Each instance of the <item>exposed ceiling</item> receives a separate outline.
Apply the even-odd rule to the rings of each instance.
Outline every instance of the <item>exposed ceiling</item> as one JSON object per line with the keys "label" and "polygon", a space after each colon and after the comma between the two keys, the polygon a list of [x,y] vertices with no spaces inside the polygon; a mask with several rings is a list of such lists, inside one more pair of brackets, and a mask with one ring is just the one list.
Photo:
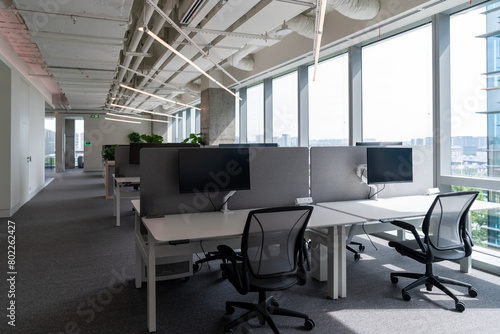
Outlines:
{"label": "exposed ceiling", "polygon": [[[73,113],[99,112],[113,103],[149,110],[161,105],[164,112],[175,111],[176,105],[120,87],[123,84],[182,103],[193,103],[200,99],[200,73],[184,61],[137,28],[145,25],[154,33],[171,45],[205,71],[213,71],[215,64],[226,71],[222,76],[222,82],[228,86],[237,85],[238,81],[230,73],[253,72],[255,65],[254,55],[264,49],[276,50],[284,39],[314,37],[317,0],[99,0],[77,1],[60,0],[44,1],[20,0],[0,0],[0,32],[11,45],[15,52],[28,64],[31,77],[43,79],[53,95],[52,103],[58,111]],[[386,8],[386,0],[328,0],[327,11],[353,19],[369,21]],[[209,56],[204,56],[166,20],[166,15]],[[289,35],[281,35],[276,31],[287,26],[295,32]],[[419,0],[415,4],[444,2],[439,0],[427,1]]]}

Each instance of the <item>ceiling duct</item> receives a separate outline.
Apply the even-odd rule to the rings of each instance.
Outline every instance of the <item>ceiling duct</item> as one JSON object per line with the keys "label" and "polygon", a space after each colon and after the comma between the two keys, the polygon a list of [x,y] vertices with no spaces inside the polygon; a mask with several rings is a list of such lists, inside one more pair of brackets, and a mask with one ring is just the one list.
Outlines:
{"label": "ceiling duct", "polygon": [[188,25],[203,6],[205,4],[206,0],[192,0],[190,1],[184,1],[182,4],[180,10],[179,8],[179,13],[183,13],[185,14],[180,14],[179,17],[182,15],[182,19],[181,17],[180,22],[182,24]]}
{"label": "ceiling duct", "polygon": [[231,63],[232,66],[241,70],[246,71],[251,71],[255,68],[255,63],[254,59],[249,55],[259,47],[256,46],[247,44],[246,46],[241,49],[232,56]]}
{"label": "ceiling duct", "polygon": [[327,0],[327,12],[329,7],[336,10],[343,15],[349,18],[359,20],[366,20],[373,19],[378,13],[380,9],[380,0]]}
{"label": "ceiling duct", "polygon": [[[380,0],[327,0],[327,13],[336,10],[343,15],[352,19],[363,20],[373,19],[378,13],[380,9]],[[297,33],[308,38],[314,39],[315,35],[315,18],[301,14],[300,14],[287,22],[288,26]]]}

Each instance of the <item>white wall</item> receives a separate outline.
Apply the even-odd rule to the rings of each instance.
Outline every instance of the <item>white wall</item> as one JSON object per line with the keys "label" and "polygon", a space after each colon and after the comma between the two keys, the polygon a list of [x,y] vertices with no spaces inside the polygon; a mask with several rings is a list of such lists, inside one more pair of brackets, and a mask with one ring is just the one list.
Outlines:
{"label": "white wall", "polygon": [[85,146],[84,151],[84,171],[101,171],[102,167],[102,159],[101,155],[102,145],[125,144],[129,144],[128,135],[133,132],[136,132],[140,134],[151,134],[151,123],[145,122],[138,124],[105,120],[104,115],[101,114],[99,118],[92,118],[87,114],[81,115],[84,119],[84,140],[93,144],[89,146]]}
{"label": "white wall", "polygon": [[11,169],[10,164],[10,153],[11,149],[10,145],[11,127],[11,117],[10,113],[11,105],[11,90],[10,83],[11,71],[0,59],[0,131],[0,217],[9,216],[3,212],[10,212],[10,190],[11,186],[10,173]]}
{"label": "white wall", "polygon": [[[46,101],[50,101],[51,95],[47,88],[42,85],[39,79],[29,79],[30,69],[15,53],[9,43],[0,35],[0,147],[0,217],[10,217],[23,205],[39,192],[44,186],[44,151],[45,131],[44,127],[45,105]],[[21,123],[21,114],[26,116],[25,120],[28,125],[27,138],[20,135]],[[27,163],[26,156],[31,156],[31,162]],[[25,191],[20,191],[22,186]]]}

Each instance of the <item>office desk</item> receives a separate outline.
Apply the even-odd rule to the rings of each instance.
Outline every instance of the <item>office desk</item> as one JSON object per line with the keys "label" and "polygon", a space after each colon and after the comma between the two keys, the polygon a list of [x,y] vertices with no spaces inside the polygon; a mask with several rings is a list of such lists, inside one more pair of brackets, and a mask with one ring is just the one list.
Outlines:
{"label": "office desk", "polygon": [[114,207],[114,215],[116,218],[116,226],[120,226],[120,214],[121,216],[120,207],[120,201],[122,194],[130,195],[126,197],[140,197],[140,190],[125,190],[125,186],[138,186],[140,183],[140,177],[116,177],[113,173],[113,181],[114,191],[113,195]]}
{"label": "office desk", "polygon": [[[430,196],[417,195],[413,196],[404,196],[388,198],[380,198],[377,200],[365,200],[345,201],[322,203],[316,205],[352,215],[371,221],[378,221],[382,219],[402,219],[420,217],[425,216],[436,196]],[[495,210],[500,208],[500,204],[480,201],[475,200],[470,211]],[[460,265],[460,270],[464,272],[470,272],[471,266],[471,259],[469,257],[461,260]],[[470,231],[470,215],[469,213],[468,226]],[[393,225],[389,225],[394,227],[393,230],[398,228]]]}
{"label": "office desk", "polygon": [[[135,236],[136,252],[136,287],[140,288],[142,284],[140,273],[145,264],[147,268],[147,298],[148,328],[150,332],[156,331],[156,274],[155,270],[157,258],[198,253],[215,250],[218,244],[225,244],[238,249],[241,244],[241,235],[250,209],[245,210],[236,210],[226,214],[214,212],[169,215],[159,218],[147,218],[143,217],[142,222],[148,231],[147,240],[140,232],[140,222],[136,222]],[[332,298],[345,297],[346,293],[345,246],[345,224],[364,223],[364,219],[316,206],[314,209],[307,228],[328,228],[328,234],[327,245],[329,249],[328,256],[328,295]]]}

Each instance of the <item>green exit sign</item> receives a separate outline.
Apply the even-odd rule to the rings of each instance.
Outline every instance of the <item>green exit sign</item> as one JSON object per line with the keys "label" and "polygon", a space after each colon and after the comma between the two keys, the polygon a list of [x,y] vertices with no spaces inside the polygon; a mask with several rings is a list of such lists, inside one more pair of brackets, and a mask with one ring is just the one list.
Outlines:
{"label": "green exit sign", "polygon": [[92,144],[92,142],[88,141],[86,141],[85,144],[85,146],[91,146]]}
{"label": "green exit sign", "polygon": [[97,114],[93,114],[95,115],[91,115],[91,118],[99,118],[99,115]]}

